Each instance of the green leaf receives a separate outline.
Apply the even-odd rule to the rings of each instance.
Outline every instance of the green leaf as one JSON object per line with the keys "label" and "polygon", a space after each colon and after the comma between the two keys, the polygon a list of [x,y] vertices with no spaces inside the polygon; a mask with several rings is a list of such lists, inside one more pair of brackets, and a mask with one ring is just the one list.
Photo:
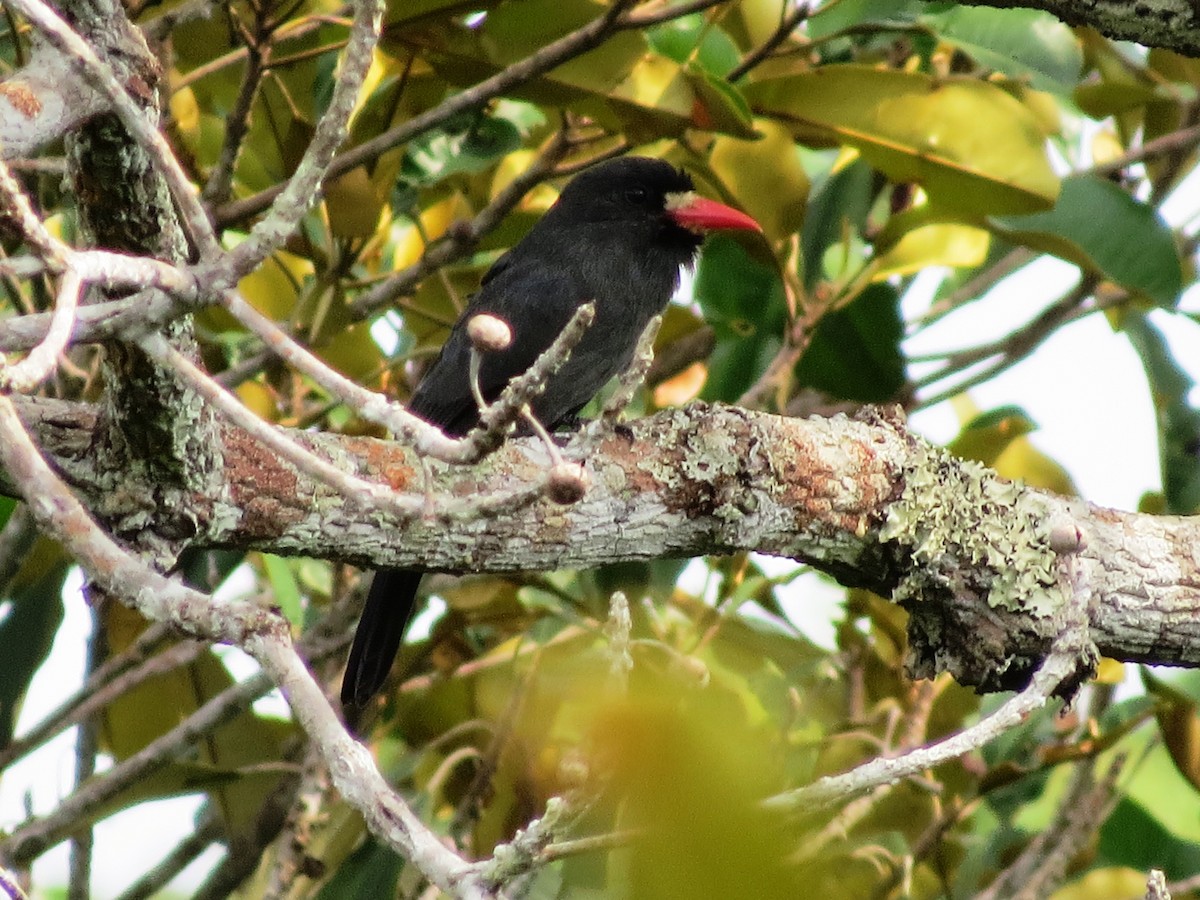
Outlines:
{"label": "green leaf", "polygon": [[1020,406],[1010,405],[979,414],[963,425],[958,435],[946,446],[950,452],[961,458],[974,460],[990,466],[1013,441],[1035,430],[1037,425]]}
{"label": "green leaf", "polygon": [[[956,268],[977,268],[987,257],[991,237],[987,231],[970,225],[953,222],[941,222],[931,219],[922,223],[918,215],[910,219],[905,230],[893,244],[874,258],[873,280],[883,280],[898,275],[902,276],[914,274],[933,266]],[[893,223],[908,217],[909,212],[893,218]]]}
{"label": "green leaf", "polygon": [[[750,136],[749,115],[735,89],[727,84],[718,89],[708,82],[715,77],[701,64],[683,63],[652,51],[643,32],[627,30],[609,37],[602,44],[513,89],[509,96],[549,106],[568,106],[604,125],[625,133],[636,144],[676,135],[691,127],[710,128]],[[606,6],[588,0],[523,0],[498,6],[476,29],[449,25],[416,31],[408,41],[398,42],[390,48],[402,60],[418,45],[429,64],[447,81],[457,84],[473,84],[538,51],[542,46],[606,13]]]}
{"label": "green leaf", "polygon": [[724,195],[735,200],[737,205],[754,217],[769,240],[778,241],[790,236],[802,227],[810,185],[797,148],[785,127],[771,120],[760,119],[755,128],[764,136],[758,140],[743,140],[719,135],[713,142],[709,157],[710,171],[721,186]]}
{"label": "green leaf", "polygon": [[12,739],[22,700],[36,671],[49,654],[55,635],[63,619],[62,586],[69,567],[65,563],[47,570],[35,581],[24,584],[5,598],[12,602],[6,614],[0,617],[0,646],[3,650],[4,663],[0,667],[0,746],[5,747]]}
{"label": "green leaf", "polygon": [[1077,84],[1083,63],[1082,51],[1073,29],[1048,13],[1026,9],[998,9],[957,6],[943,12],[921,15],[917,21],[932,28],[943,41],[961,50],[983,66],[1016,78],[1028,78],[1035,87],[1060,93],[1070,92]]}
{"label": "green leaf", "polygon": [[1114,183],[1091,175],[1077,175],[1064,180],[1059,201],[1052,210],[1025,216],[992,217],[989,224],[1007,240],[1053,254],[1103,276],[1159,305],[1173,306],[1182,288],[1183,274],[1173,234],[1156,209],[1136,200]]}
{"label": "green leaf", "polygon": [[852,28],[856,29],[877,25],[901,25],[913,23],[925,9],[926,4],[905,0],[840,0],[840,2],[827,3],[807,22],[807,32],[810,39],[822,39]]}
{"label": "green leaf", "polygon": [[1048,164],[1044,132],[1032,111],[998,86],[972,79],[937,79],[923,73],[872,68],[858,65],[829,65],[815,70],[757,82],[744,89],[755,113],[774,116],[792,125],[801,141],[831,140],[859,149],[866,160],[896,183],[913,182],[923,187],[932,201],[960,210],[980,214],[1018,214],[1051,208],[1059,192],[1059,181]]}
{"label": "green leaf", "polygon": [[[1121,800],[1100,829],[1098,851],[1103,860],[1111,863],[1125,865],[1140,871],[1156,868],[1161,869],[1170,880],[1186,879],[1200,871],[1200,845],[1178,838],[1142,805],[1129,798]],[[1178,803],[1178,797],[1164,796],[1160,798],[1162,805],[1170,806]]]}
{"label": "green leaf", "polygon": [[892,398],[904,383],[905,362],[900,343],[903,337],[897,290],[889,284],[879,283],[870,286],[856,299],[846,307],[823,317],[796,371],[799,382],[836,397],[867,402],[881,402]]}
{"label": "green leaf", "polygon": [[716,235],[707,242],[697,270],[694,292],[706,319],[716,332],[717,344],[709,361],[709,375],[702,393],[703,399],[734,401],[754,382],[777,351],[785,318],[785,302],[782,282],[775,270],[749,257],[734,239],[725,235]]}
{"label": "green leaf", "polygon": [[693,61],[707,72],[718,77],[723,77],[739,63],[741,56],[735,44],[723,29],[709,21],[704,15],[697,13],[658,25],[646,30],[646,37],[653,50],[680,63]]}
{"label": "green leaf", "polygon": [[1162,334],[1143,314],[1131,313],[1122,323],[1124,332],[1141,358],[1149,383],[1158,422],[1160,462],[1167,512],[1177,514],[1191,514],[1200,508],[1200,414],[1189,402],[1189,396],[1194,386],[1193,380],[1175,360]]}
{"label": "green leaf", "polygon": [[822,261],[827,250],[843,241],[847,234],[860,235],[865,232],[869,213],[874,202],[876,191],[873,172],[865,163],[857,162],[829,176],[815,191],[806,213],[802,239],[803,275],[805,287],[811,291],[819,282],[823,273]]}
{"label": "green leaf", "polygon": [[457,172],[476,173],[491,167],[501,157],[519,148],[521,144],[521,135],[516,125],[506,119],[469,113],[456,118],[442,128],[422,135],[409,144],[401,169],[402,177],[411,183],[425,184],[436,183]]}
{"label": "green leaf", "polygon": [[264,553],[262,559],[271,585],[275,605],[277,605],[291,624],[298,626],[303,625],[303,607],[298,584],[288,562],[277,556]]}
{"label": "green leaf", "polygon": [[323,886],[316,896],[316,900],[349,900],[366,897],[390,897],[395,894],[397,882],[404,865],[404,859],[390,849],[369,838],[352,853]]}

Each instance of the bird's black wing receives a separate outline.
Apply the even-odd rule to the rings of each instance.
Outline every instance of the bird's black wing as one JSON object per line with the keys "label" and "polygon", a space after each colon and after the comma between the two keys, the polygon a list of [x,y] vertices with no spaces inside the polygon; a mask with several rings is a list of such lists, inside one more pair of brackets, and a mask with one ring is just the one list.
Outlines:
{"label": "bird's black wing", "polygon": [[[478,411],[469,383],[470,341],[465,327],[471,316],[485,311],[507,322],[514,333],[512,345],[507,351],[486,354],[481,366],[480,387],[485,399],[494,401],[512,378],[526,371],[562,330],[578,306],[590,299],[579,278],[563,267],[547,265],[539,259],[511,252],[490,270],[483,286],[452,330],[440,354],[415,391],[408,409],[451,435],[463,435],[478,422]],[[386,569],[375,572],[347,662],[341,696],[348,720],[353,721],[386,680],[416,604],[416,596],[422,573],[416,570]],[[551,410],[549,426],[569,410]]]}
{"label": "bird's black wing", "polygon": [[[489,272],[484,284],[450,334],[440,354],[416,390],[409,404],[410,411],[453,435],[463,435],[478,422],[478,412],[469,381],[470,340],[466,329],[471,316],[485,312],[506,321],[512,332],[512,344],[507,350],[485,354],[480,368],[480,390],[487,402],[497,398],[511,379],[527,371],[556,338],[579,306],[591,299],[582,280],[567,266],[549,264],[540,256],[509,254]],[[570,411],[553,410],[552,420]]]}

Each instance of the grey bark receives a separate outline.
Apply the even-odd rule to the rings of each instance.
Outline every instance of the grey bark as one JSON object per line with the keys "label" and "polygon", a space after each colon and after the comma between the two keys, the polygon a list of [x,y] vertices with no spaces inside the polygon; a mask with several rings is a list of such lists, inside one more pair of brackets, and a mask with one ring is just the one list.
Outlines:
{"label": "grey bark", "polygon": [[[697,403],[632,423],[627,430],[597,431],[582,453],[590,484],[582,501],[567,507],[542,499],[495,516],[404,520],[355,498],[341,497],[229,426],[220,430],[226,480],[217,496],[193,496],[205,545],[322,557],[369,566],[416,566],[455,572],[498,572],[592,567],[609,562],[754,550],[810,563],[847,585],[867,588],[901,602],[910,612],[910,667],[918,676],[948,670],[964,683],[997,690],[1023,683],[1064,625],[1068,602],[1085,601],[1092,639],[1101,652],[1116,659],[1186,666],[1200,665],[1199,523],[1193,519],[1119,512],[1012,484],[979,465],[959,461],[910,432],[900,419],[869,412],[859,419],[793,419]],[[23,414],[41,445],[90,507],[101,502],[108,482],[90,448],[97,415],[91,408],[49,401],[23,401]],[[547,470],[546,452],[537,442],[515,440],[475,467],[432,464],[434,498],[492,494],[535,481]],[[399,444],[366,438],[292,432],[293,437],[342,467],[418,497],[424,486],[416,456]],[[1056,559],[1073,554],[1084,593],[1064,598],[1053,582]],[[154,486],[140,487],[148,503]]]}

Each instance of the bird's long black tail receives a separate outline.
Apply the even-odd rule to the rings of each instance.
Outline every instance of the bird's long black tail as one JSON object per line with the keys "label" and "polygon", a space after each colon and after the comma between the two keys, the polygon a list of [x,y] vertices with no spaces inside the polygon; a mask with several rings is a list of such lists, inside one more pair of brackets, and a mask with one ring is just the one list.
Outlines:
{"label": "bird's long black tail", "polygon": [[357,627],[342,683],[341,700],[347,717],[363,708],[382,686],[392,666],[414,609],[417,591],[422,575],[420,571],[389,569],[378,571],[374,574],[362,616]]}

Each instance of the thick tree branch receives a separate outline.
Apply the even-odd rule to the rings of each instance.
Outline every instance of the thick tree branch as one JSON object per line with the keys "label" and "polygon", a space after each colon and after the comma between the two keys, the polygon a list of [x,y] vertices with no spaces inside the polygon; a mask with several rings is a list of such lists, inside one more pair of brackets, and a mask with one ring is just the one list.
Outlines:
{"label": "thick tree branch", "polygon": [[[1052,572],[1061,554],[1072,554],[1078,580],[1086,585],[1089,636],[1104,654],[1117,659],[1200,666],[1200,593],[1188,562],[1200,537],[1195,520],[1118,512],[1016,486],[974,464],[959,462],[889,419],[789,419],[698,403],[613,429],[598,427],[582,433],[564,453],[586,463],[590,485],[583,499],[568,509],[542,499],[498,517],[413,520],[345,498],[230,425],[222,429],[227,481],[222,499],[196,498],[211,520],[210,543],[386,566],[420,566],[451,571],[505,571],[595,566],[615,561],[755,550],[809,562],[849,585],[862,586],[901,601],[911,612],[911,667],[919,676],[946,669],[962,682],[992,689],[1022,685],[1045,658],[1069,613]],[[39,441],[88,503],[102,503],[103,474],[94,471],[88,448],[95,415],[86,407],[22,399],[20,409]],[[293,432],[301,444],[362,477],[379,481],[404,495],[421,496],[426,488],[417,456],[403,445],[370,439]],[[439,494],[486,493],[540,480],[548,460],[541,443],[517,440],[473,467],[431,463],[433,489]]]}
{"label": "thick tree branch", "polygon": [[1140,0],[1136,4],[1123,0],[1014,0],[985,0],[976,3],[969,0],[965,5],[977,5],[1001,8],[1029,8],[1047,11],[1068,24],[1090,26],[1108,37],[1136,42],[1151,47],[1170,49],[1186,56],[1200,56],[1200,7],[1189,0]]}

